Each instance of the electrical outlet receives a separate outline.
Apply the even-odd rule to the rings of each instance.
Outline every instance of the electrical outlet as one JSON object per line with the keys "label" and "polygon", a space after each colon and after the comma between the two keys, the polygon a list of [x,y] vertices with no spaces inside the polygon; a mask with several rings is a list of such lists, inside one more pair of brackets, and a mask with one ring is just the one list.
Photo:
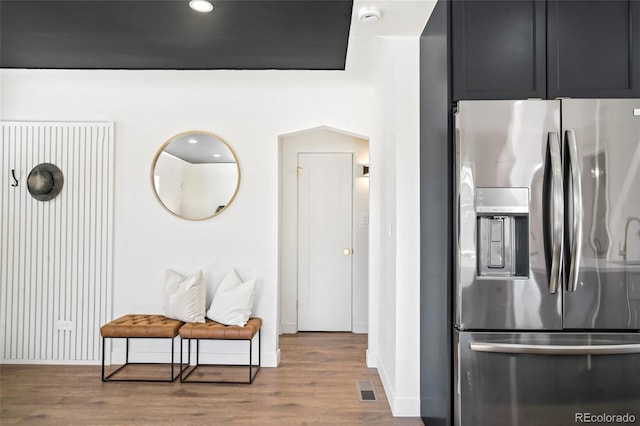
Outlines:
{"label": "electrical outlet", "polygon": [[73,322],[70,320],[58,320],[57,325],[57,329],[59,330],[68,331],[72,331],[73,329]]}

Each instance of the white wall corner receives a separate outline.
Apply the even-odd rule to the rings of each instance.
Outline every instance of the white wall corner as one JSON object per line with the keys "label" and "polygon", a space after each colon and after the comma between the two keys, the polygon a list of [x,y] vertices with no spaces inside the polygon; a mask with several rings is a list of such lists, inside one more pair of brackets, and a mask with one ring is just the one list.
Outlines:
{"label": "white wall corner", "polygon": [[388,374],[381,359],[378,358],[378,363],[377,368],[379,377],[380,377],[387,400],[394,416],[393,409],[395,397],[395,388],[393,384],[389,378]]}
{"label": "white wall corner", "polygon": [[377,368],[378,364],[378,354],[367,349],[366,352],[366,364],[368,368]]}
{"label": "white wall corner", "polygon": [[397,118],[396,137],[404,142],[396,144],[396,216],[398,222],[396,236],[397,247],[396,256],[396,281],[403,284],[396,287],[395,335],[396,341],[396,357],[394,391],[394,398],[389,400],[393,415],[397,417],[412,416],[420,416],[420,385],[419,381],[420,355],[419,341],[415,336],[420,324],[415,321],[420,317],[420,243],[419,234],[420,222],[419,187],[420,175],[419,154],[420,150],[419,113],[419,39],[407,39],[397,42],[396,81],[396,102],[406,104],[406,112]]}
{"label": "white wall corner", "polygon": [[420,417],[420,394],[413,398],[401,397],[397,396],[397,386],[390,380],[382,362],[378,366],[378,374],[386,395],[389,402],[389,407],[394,417]]}
{"label": "white wall corner", "polygon": [[298,333],[297,324],[293,322],[288,322],[286,323],[282,323],[281,326],[281,330],[282,334],[294,334]]}
{"label": "white wall corner", "polygon": [[367,334],[368,332],[368,324],[365,322],[361,322],[357,323],[354,323],[352,332],[356,334]]}
{"label": "white wall corner", "polygon": [[377,368],[391,411],[394,417],[420,417],[420,399],[419,395],[410,398],[397,396],[397,386],[391,382],[382,362],[377,366]]}
{"label": "white wall corner", "polygon": [[392,413],[394,417],[420,417],[420,398],[394,398],[390,403]]}
{"label": "white wall corner", "polygon": [[281,356],[280,350],[279,348],[275,351],[277,352],[265,353],[263,352],[261,356],[261,367],[278,367],[280,362]]}

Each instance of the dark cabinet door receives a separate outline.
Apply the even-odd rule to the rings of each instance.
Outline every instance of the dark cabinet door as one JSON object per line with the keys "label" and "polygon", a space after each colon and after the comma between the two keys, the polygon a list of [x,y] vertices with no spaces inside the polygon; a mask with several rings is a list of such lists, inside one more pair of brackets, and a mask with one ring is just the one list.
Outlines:
{"label": "dark cabinet door", "polygon": [[544,98],[546,94],[546,57],[545,34],[546,5],[544,1],[531,0],[509,1],[466,0],[451,2],[452,24],[452,48],[453,100],[470,99],[505,99]]}
{"label": "dark cabinet door", "polygon": [[547,12],[548,34],[547,43],[548,53],[547,97],[551,99],[558,97],[603,98],[640,97],[640,0],[589,0],[583,1],[553,0],[548,2]]}

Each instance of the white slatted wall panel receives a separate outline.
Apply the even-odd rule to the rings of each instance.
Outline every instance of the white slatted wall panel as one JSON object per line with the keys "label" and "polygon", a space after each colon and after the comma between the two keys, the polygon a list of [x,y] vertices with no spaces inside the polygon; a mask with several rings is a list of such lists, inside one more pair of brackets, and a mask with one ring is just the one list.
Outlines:
{"label": "white slatted wall panel", "polygon": [[[5,363],[97,363],[101,358],[99,327],[111,318],[114,161],[113,123],[27,122],[1,122],[0,229],[2,233],[0,240],[0,359]],[[64,174],[64,188],[54,200],[42,202],[34,199],[27,190],[26,179],[33,167],[45,161],[57,165]],[[59,329],[60,321],[71,321],[71,330]],[[15,188],[11,170],[15,170],[19,184]]]}

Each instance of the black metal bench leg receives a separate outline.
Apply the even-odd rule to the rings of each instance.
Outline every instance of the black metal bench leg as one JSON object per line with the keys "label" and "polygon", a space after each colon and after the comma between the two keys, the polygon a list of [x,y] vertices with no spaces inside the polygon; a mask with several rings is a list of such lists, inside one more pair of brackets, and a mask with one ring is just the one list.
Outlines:
{"label": "black metal bench leg", "polygon": [[[187,377],[192,373],[185,374],[187,375],[183,374],[188,370],[190,366],[191,352],[191,339],[183,339],[181,337],[180,348],[180,372],[179,374],[180,378],[180,382],[183,383]],[[187,344],[187,363],[185,364],[183,363],[183,359],[184,341],[186,340]]]}
{"label": "black metal bench leg", "polygon": [[[256,373],[251,376],[249,384],[252,384],[259,371],[261,367],[261,329],[259,329],[258,332],[258,363],[256,367],[257,367],[255,372]],[[250,362],[251,364],[250,369],[252,369],[253,365],[250,358]]]}
{"label": "black metal bench leg", "polygon": [[170,378],[172,382],[175,380],[174,373],[174,362],[175,354],[174,356],[175,350],[175,338],[171,339],[171,365]]}
{"label": "black metal bench leg", "polygon": [[249,378],[248,383],[251,384],[252,382],[252,365],[253,367],[252,360],[252,343],[253,339],[250,339],[249,342]]}
{"label": "black metal bench leg", "polygon": [[101,378],[104,383],[105,379],[105,339],[103,336],[102,341],[102,359]]}
{"label": "black metal bench leg", "polygon": [[[124,338],[126,342],[125,347],[125,362],[117,368],[106,375],[105,361],[106,347],[106,338],[102,337],[102,363],[101,368],[102,382],[119,381],[148,382],[174,382],[181,374],[183,370],[182,365],[182,352],[180,358],[177,375],[175,369],[176,358],[175,353],[175,342],[177,335],[172,338],[170,338],[171,354],[170,376],[169,380],[165,379],[144,379],[140,378],[124,379],[113,379],[111,378],[130,365],[138,364],[142,365],[161,364],[166,365],[166,363],[156,363],[136,362],[130,363],[130,355],[129,357],[130,346],[128,337]],[[164,337],[156,339],[163,339]]]}
{"label": "black metal bench leg", "polygon": [[[200,338],[196,338],[196,355],[195,365],[186,373],[188,374],[181,375],[181,382],[198,383],[209,383],[232,384],[252,384],[256,376],[260,369],[261,361],[261,330],[259,329],[257,334],[258,344],[258,362],[255,366],[253,363],[253,341],[256,337],[255,335],[249,339],[240,339],[249,341],[249,351],[248,364],[202,364],[202,366],[218,367],[222,367],[226,366],[244,368],[248,367],[249,371],[249,376],[247,381],[243,380],[231,381],[220,381],[194,380],[186,381],[195,371],[201,365],[199,359],[200,352],[199,349]],[[190,366],[191,343],[191,339],[186,339],[188,342],[188,354],[189,358],[188,365]],[[234,340],[232,339],[203,339],[206,340]]]}

